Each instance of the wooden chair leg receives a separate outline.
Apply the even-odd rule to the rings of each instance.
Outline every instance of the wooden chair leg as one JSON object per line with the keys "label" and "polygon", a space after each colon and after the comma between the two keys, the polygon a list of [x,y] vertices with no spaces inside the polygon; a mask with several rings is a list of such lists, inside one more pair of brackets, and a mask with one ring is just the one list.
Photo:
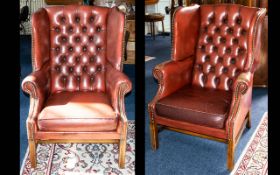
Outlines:
{"label": "wooden chair leg", "polygon": [[126,148],[126,139],[121,139],[119,145],[119,166],[121,169],[125,168],[125,162]]}
{"label": "wooden chair leg", "polygon": [[31,164],[32,169],[33,168],[36,168],[36,162],[37,164],[36,157],[36,144],[34,140],[28,140],[29,148],[29,156]]}
{"label": "wooden chair leg", "polygon": [[156,23],[152,22],[153,30],[153,38],[155,41],[155,24]]}
{"label": "wooden chair leg", "polygon": [[122,133],[121,138],[119,144],[119,166],[121,169],[125,168],[125,163],[126,149],[127,133],[127,125],[126,121],[123,125]]}
{"label": "wooden chair leg", "polygon": [[153,121],[154,122],[150,122],[150,127],[151,139],[152,149],[155,150],[157,149],[159,145],[158,140],[158,131],[157,124]]}
{"label": "wooden chair leg", "polygon": [[234,142],[233,140],[229,140],[228,144],[227,159],[227,164],[228,170],[229,170],[231,171],[234,167],[234,153],[235,147]]}
{"label": "wooden chair leg", "polygon": [[153,37],[153,26],[151,21],[150,23],[150,29],[151,37]]}
{"label": "wooden chair leg", "polygon": [[248,129],[251,128],[251,110],[249,110],[246,117],[248,118],[248,120],[246,124],[246,126]]}
{"label": "wooden chair leg", "polygon": [[163,19],[162,22],[162,26],[163,34],[163,38],[165,36],[164,23]]}

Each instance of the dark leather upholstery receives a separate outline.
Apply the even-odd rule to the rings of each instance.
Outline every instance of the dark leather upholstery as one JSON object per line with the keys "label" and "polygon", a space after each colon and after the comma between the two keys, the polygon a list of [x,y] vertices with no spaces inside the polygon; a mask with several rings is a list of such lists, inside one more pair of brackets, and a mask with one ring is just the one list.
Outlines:
{"label": "dark leather upholstery", "polygon": [[231,98],[232,94],[228,91],[215,90],[211,89],[195,88],[192,86],[184,87],[168,96],[160,100],[156,104],[156,110],[157,114],[163,117],[169,118],[174,120],[192,123],[205,126],[217,128],[224,128],[226,119],[229,112],[229,108],[231,103]]}
{"label": "dark leather upholstery", "polygon": [[221,137],[216,132],[212,132],[211,128],[223,129],[227,133],[226,137],[229,138],[236,136],[250,108],[251,101],[253,74],[259,62],[259,58],[261,27],[265,13],[265,9],[255,8],[251,8],[240,5],[232,4],[217,4],[213,5],[195,5],[187,7],[180,7],[174,12],[172,44],[172,57],[170,61],[157,65],[152,73],[159,82],[159,88],[157,93],[153,100],[149,103],[149,111],[152,124],[169,123],[168,126],[182,128],[177,122],[168,122],[169,120],[189,123],[194,125],[188,129],[194,132],[199,131],[193,127],[202,125],[206,127],[202,132],[211,136]]}
{"label": "dark leather upholstery", "polygon": [[38,117],[38,126],[39,130],[46,131],[89,131],[111,131],[116,130],[118,121],[118,117],[111,106],[110,101],[108,97],[105,93],[99,92],[63,92],[54,94],[48,98],[44,108],[41,112]]}

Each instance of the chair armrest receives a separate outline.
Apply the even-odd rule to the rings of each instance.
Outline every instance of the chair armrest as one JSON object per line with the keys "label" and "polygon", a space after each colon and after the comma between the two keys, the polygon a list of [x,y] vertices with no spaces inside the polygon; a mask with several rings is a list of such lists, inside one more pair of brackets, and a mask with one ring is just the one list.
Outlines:
{"label": "chair armrest", "polygon": [[34,138],[33,134],[36,129],[36,121],[35,121],[38,115],[42,109],[47,95],[49,91],[49,79],[48,75],[45,71],[41,70],[39,70],[32,73],[25,78],[22,82],[22,90],[30,95],[30,104],[29,115],[26,122],[28,131],[28,139],[32,139]]}
{"label": "chair armrest", "polygon": [[191,83],[192,74],[194,57],[193,56],[181,61],[170,61],[164,62],[158,65],[154,68],[153,73],[154,77],[158,80],[159,85],[157,93],[153,100],[150,102],[149,106],[154,106],[157,101],[169,95],[184,86],[190,83]]}
{"label": "chair armrest", "polygon": [[123,122],[127,122],[127,119],[125,114],[124,97],[126,94],[132,90],[132,84],[128,77],[125,74],[118,70],[114,68],[109,64],[107,64],[106,69],[106,91],[109,95],[113,109],[119,114]]}
{"label": "chair armrest", "polygon": [[242,124],[249,110],[251,105],[252,95],[253,78],[253,74],[249,71],[248,72],[244,72],[239,75],[235,81],[233,85],[233,90],[232,99],[228,120],[227,118],[226,129],[228,134],[228,138],[232,139],[237,137],[238,131],[242,128]]}
{"label": "chair armrest", "polygon": [[44,100],[46,95],[49,90],[49,79],[48,75],[45,71],[41,70],[39,70],[33,72],[25,78],[24,79],[22,82],[22,90],[30,95],[30,97],[34,98],[35,99]]}

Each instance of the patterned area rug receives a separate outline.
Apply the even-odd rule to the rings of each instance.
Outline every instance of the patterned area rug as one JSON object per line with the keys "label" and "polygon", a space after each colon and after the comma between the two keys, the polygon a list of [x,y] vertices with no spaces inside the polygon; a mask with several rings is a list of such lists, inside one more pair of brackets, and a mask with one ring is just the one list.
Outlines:
{"label": "patterned area rug", "polygon": [[145,56],[145,62],[155,59],[155,57],[147,56]]}
{"label": "patterned area rug", "polygon": [[21,175],[91,175],[95,174],[114,175],[119,175],[123,174],[126,175],[135,174],[135,121],[129,121],[128,134],[127,139],[126,158],[126,162],[125,169],[118,169],[118,155],[119,153],[118,144],[51,144],[39,144],[37,147],[37,165],[36,169],[31,168],[31,165],[29,159],[29,150],[27,150],[26,156],[23,162],[21,169]]}
{"label": "patterned area rug", "polygon": [[259,125],[248,144],[244,150],[244,151],[237,162],[235,168],[232,172],[231,175],[267,175],[268,173],[268,113],[266,112],[263,117]]}

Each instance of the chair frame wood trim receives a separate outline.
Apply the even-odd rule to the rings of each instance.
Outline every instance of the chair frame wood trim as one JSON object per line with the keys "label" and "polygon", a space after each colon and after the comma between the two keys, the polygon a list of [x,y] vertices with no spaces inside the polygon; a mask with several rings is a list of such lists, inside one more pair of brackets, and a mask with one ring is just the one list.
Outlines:
{"label": "chair frame wood trim", "polygon": [[[127,133],[128,121],[126,116],[124,102],[124,98],[125,94],[129,91],[129,89],[126,83],[121,83],[118,90],[118,108],[120,112],[119,117],[120,115],[120,120],[117,128],[115,131],[107,132],[68,132],[48,132],[38,131],[36,124],[34,126],[30,120],[36,122],[33,114],[34,109],[34,105],[30,105],[30,110],[32,111],[29,116],[27,120],[27,124],[29,135],[30,135],[28,141],[30,153],[30,157],[31,167],[35,168],[37,163],[37,159],[36,152],[37,144],[42,143],[87,143],[105,143],[103,144],[115,143],[119,144],[119,168],[125,168],[125,157],[126,149]],[[95,139],[91,138],[88,138],[88,136],[93,135],[91,137],[98,135],[98,134],[102,134],[104,137],[104,134],[108,134],[108,136],[104,138]],[[64,137],[69,136],[73,137],[73,133],[77,134],[77,139],[68,139]],[[31,104],[37,99],[30,96]],[[80,139],[82,135],[89,139]],[[59,137],[64,138],[64,139],[60,139]],[[112,136],[114,136],[113,138],[112,140]]]}
{"label": "chair frame wood trim", "polygon": [[[162,129],[166,129],[177,132],[182,133],[188,135],[199,137],[224,143],[227,144],[227,166],[230,171],[234,168],[234,155],[235,149],[240,139],[245,128],[251,128],[251,110],[249,110],[244,120],[240,130],[236,137],[232,140],[228,139],[223,139],[208,135],[205,134],[201,134],[187,130],[174,128],[166,125],[158,124],[153,120],[150,121],[150,126],[151,142],[152,148],[155,152],[159,146],[158,137],[158,125],[163,127],[162,128]],[[152,110],[149,110],[151,116],[153,114]]]}

